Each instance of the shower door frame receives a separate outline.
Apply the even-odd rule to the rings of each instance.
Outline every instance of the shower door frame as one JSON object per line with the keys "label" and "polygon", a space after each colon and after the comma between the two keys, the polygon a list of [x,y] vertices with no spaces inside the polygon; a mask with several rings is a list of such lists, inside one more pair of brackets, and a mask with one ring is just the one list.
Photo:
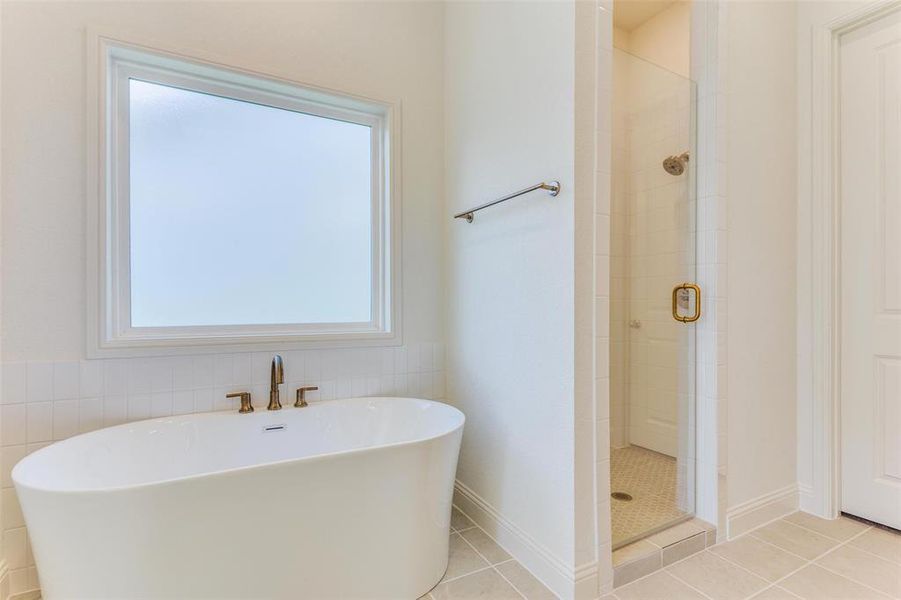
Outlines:
{"label": "shower door frame", "polygon": [[[673,291],[673,318],[691,329],[687,340],[677,340],[678,354],[677,370],[684,365],[689,378],[687,401],[689,405],[683,418],[680,395],[677,390],[676,440],[677,484],[678,489],[679,455],[683,452],[688,453],[684,459],[691,465],[687,472],[687,488],[691,498],[689,510],[680,516],[661,523],[637,534],[616,542],[611,540],[611,548],[615,550],[670,528],[695,517],[697,513],[698,489],[698,451],[697,426],[699,365],[697,360],[698,340],[697,319],[681,319],[676,316],[675,294],[677,289],[684,286],[697,288],[694,307],[699,318],[703,313],[700,289],[696,284],[698,280],[699,256],[698,241],[699,235],[699,216],[697,163],[699,134],[698,129],[698,83],[690,77],[675,73],[664,67],[617,47],[613,53],[620,52],[628,57],[685,81],[689,91],[688,106],[689,114],[687,150],[689,156],[684,174],[688,188],[686,201],[690,207],[689,220],[690,225],[685,234],[689,241],[695,240],[691,251],[690,271],[685,281],[672,281]],[[681,428],[686,428],[691,439],[686,442],[690,445],[682,448],[679,441]],[[628,433],[632,416],[630,411],[626,426]],[[645,448],[653,452],[661,452],[657,449]],[[630,365],[626,364],[626,372],[630,371]]]}

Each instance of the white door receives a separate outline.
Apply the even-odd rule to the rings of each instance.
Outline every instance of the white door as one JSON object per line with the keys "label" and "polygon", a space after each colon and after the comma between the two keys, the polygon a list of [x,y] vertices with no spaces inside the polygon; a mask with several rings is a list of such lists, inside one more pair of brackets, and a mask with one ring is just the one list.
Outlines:
{"label": "white door", "polygon": [[841,379],[842,511],[901,529],[901,9],[841,37],[840,48],[840,102],[841,282]]}

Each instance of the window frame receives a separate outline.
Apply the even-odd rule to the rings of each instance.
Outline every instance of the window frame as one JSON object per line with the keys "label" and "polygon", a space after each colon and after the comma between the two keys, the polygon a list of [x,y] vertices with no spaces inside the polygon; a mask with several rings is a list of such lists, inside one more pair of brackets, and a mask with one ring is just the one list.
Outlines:
{"label": "window frame", "polygon": [[[397,109],[395,104],[332,91],[202,60],[94,35],[97,71],[94,103],[88,98],[88,112],[96,121],[96,167],[89,167],[89,186],[96,186],[88,217],[88,354],[95,357],[168,354],[179,350],[220,352],[231,350],[255,350],[360,345],[393,345],[399,338],[399,270],[394,267],[399,251],[395,182]],[[137,327],[131,325],[129,157],[129,79],[138,80],[371,127],[372,192],[371,197],[371,320],[357,323],[303,323]],[[275,268],[263,263],[260,269]]]}

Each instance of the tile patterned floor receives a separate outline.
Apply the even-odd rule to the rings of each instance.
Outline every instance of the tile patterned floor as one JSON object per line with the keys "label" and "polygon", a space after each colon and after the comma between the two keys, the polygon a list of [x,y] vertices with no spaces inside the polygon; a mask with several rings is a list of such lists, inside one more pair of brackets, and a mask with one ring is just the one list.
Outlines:
{"label": "tile patterned floor", "polygon": [[677,506],[677,486],[676,463],[674,458],[636,446],[611,449],[611,491],[629,493],[632,497],[631,502],[611,498],[612,526],[612,538],[615,545],[686,516]]}
{"label": "tile patterned floor", "polygon": [[[820,519],[803,513],[795,513],[729,542],[713,546],[615,590],[601,600],[870,600],[901,599],[901,535],[845,518],[832,521]],[[552,600],[556,597],[462,514],[454,510],[449,572],[439,585],[423,598],[429,600]]]}
{"label": "tile patterned floor", "polygon": [[861,523],[844,517],[833,521],[820,519],[803,513],[795,513],[729,542],[719,544],[615,590],[602,600],[868,600],[901,599],[901,535]]}
{"label": "tile patterned floor", "polygon": [[[717,545],[617,589],[600,600],[901,600],[901,535],[844,518],[832,521],[820,519],[803,513],[795,513],[731,541]],[[454,509],[452,523],[448,572],[440,583],[419,600],[555,600],[554,595],[462,513]]]}
{"label": "tile patterned floor", "polygon": [[449,562],[447,571],[441,582],[420,600],[468,600],[472,599],[493,600],[553,600],[557,597],[498,545],[480,528],[455,508],[452,515]]}
{"label": "tile patterned floor", "polygon": [[716,543],[716,530],[714,526],[699,519],[692,518],[652,535],[617,549],[613,553],[613,586],[619,587],[659,570],[664,567],[679,561]]}

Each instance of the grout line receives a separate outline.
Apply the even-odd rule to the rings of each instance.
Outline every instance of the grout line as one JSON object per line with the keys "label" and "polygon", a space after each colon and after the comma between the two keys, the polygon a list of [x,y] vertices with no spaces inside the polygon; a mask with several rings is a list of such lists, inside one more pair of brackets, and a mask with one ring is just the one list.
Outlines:
{"label": "grout line", "polygon": [[[835,537],[815,530],[798,523],[785,519],[787,523],[816,534],[833,540],[840,543],[843,543],[850,540],[851,538],[844,540]],[[856,537],[860,532],[851,537]],[[867,528],[872,528],[872,526],[867,526]]]}
{"label": "grout line", "polygon": [[[888,559],[883,556],[856,545],[850,545],[856,550],[890,563],[900,568],[901,568],[901,563]],[[880,528],[874,526],[871,529],[879,531],[885,531]]]}
{"label": "grout line", "polygon": [[493,568],[496,573],[514,589],[524,600],[528,600],[527,596],[521,591],[502,573],[495,566],[491,568]]}
{"label": "grout line", "polygon": [[[707,537],[708,530],[704,529],[703,530],[664,547],[659,546],[651,542],[647,539],[638,541],[648,541],[655,548],[653,552],[649,552],[626,561],[619,564],[614,567],[614,571],[619,568],[637,561],[646,559],[655,555],[659,555],[661,567],[649,574],[619,586],[621,588],[661,571],[663,571],[676,564],[709,550],[709,546],[707,546]],[[663,555],[664,549],[689,540],[703,534],[705,543],[704,548],[668,565],[663,565]],[[667,530],[665,529],[659,533]]]}
{"label": "grout line", "polygon": [[[683,581],[667,571],[672,567],[709,550],[705,548],[705,549],[697,553],[690,555],[671,564],[656,570],[648,574],[622,585],[614,589],[623,589],[645,579],[646,579],[662,572],[666,572],[680,581]],[[698,590],[697,591],[706,597],[710,598]],[[695,590],[691,585],[686,583],[690,587]]]}
{"label": "grout line", "polygon": [[[711,600],[717,600],[710,596],[687,581],[680,577],[676,574],[668,570],[668,566],[667,568],[660,569],[665,572],[669,575],[703,596]],[[676,564],[683,561],[679,561],[672,564]],[[700,552],[691,556],[694,556],[701,553]],[[706,549],[703,551],[706,552]]]}
{"label": "grout line", "polygon": [[778,589],[779,591],[783,592],[792,598],[797,598],[800,600],[806,600],[801,597],[787,589],[777,585],[772,584],[760,591],[755,596],[751,596],[749,600],[754,600],[760,594],[768,590],[774,590]]}
{"label": "grout line", "polygon": [[859,580],[847,575],[845,575],[821,564],[813,563],[813,565],[821,569],[865,587],[887,598],[892,598],[887,593]]}
{"label": "grout line", "polygon": [[[773,584],[782,587],[780,584],[799,572],[812,565],[823,568],[815,562],[820,559],[866,533],[870,529],[868,528],[856,534],[847,540],[838,544],[826,551],[816,556],[812,559],[807,559],[796,554],[789,552],[791,554],[807,561],[798,568],[790,572],[773,582]],[[851,578],[834,572],[829,569],[823,569],[843,578],[856,583],[861,583]],[[788,552],[782,548],[765,540],[761,540],[785,551]],[[861,584],[869,589],[874,589],[865,584]],[[881,594],[878,590],[874,590]]]}
{"label": "grout line", "polygon": [[764,544],[770,546],[806,562],[811,561],[808,558],[791,551],[776,544],[760,537],[754,534],[747,534],[747,535]]}
{"label": "grout line", "polygon": [[770,520],[769,520],[746,531],[733,538],[728,537],[730,533],[728,523],[725,529],[724,534],[727,542],[749,535],[751,535],[764,528],[776,522],[784,520],[798,510],[791,513],[784,514]]}
{"label": "grout line", "polygon": [[[753,533],[765,525],[744,534],[736,539],[746,536],[750,536],[757,540],[805,561],[801,566],[772,582],[768,581],[745,567],[706,548],[700,552],[688,556],[661,569],[630,582],[620,587],[624,588],[656,574],[661,571],[665,571],[679,581],[708,598],[709,596],[672,572],[671,568],[704,552],[709,552],[718,558],[736,566],[767,583],[766,587],[754,593],[757,594],[771,587],[779,587],[784,590],[780,584],[793,575],[811,565],[816,566],[833,574],[863,586],[880,594],[885,593],[867,584],[816,563],[817,561],[841,547],[847,545],[873,528],[871,525],[846,540],[842,541],[798,525],[796,526],[807,531],[812,532],[837,543],[832,547],[811,559],[804,557],[766,540],[760,538]],[[786,589],[785,591],[796,597],[797,595]],[[784,517],[771,521],[767,524],[783,519]],[[867,553],[875,556],[879,556],[872,553]]]}
{"label": "grout line", "polygon": [[713,552],[711,554],[730,564],[743,570],[760,580],[765,582],[766,584],[762,589],[755,592],[747,598],[753,598],[754,595],[758,594],[769,587],[774,586],[775,584],[762,576],[752,571],[748,568],[726,557]]}
{"label": "grout line", "polygon": [[[545,589],[549,591],[552,595],[556,597],[556,595],[547,585],[528,570],[511,555],[511,558],[492,565],[491,566],[495,571],[500,576],[511,585],[516,592],[522,596],[524,600],[529,600],[526,596],[495,567],[501,564],[505,564],[509,562],[516,562],[524,569]],[[503,550],[509,554],[500,544],[498,544],[496,539],[486,531],[464,512],[454,505],[451,509],[457,510],[469,520],[472,526],[460,531],[467,531],[470,529],[477,528],[483,532],[490,540]],[[490,561],[485,557],[458,531],[458,535],[471,546],[477,554],[490,564]]]}
{"label": "grout line", "polygon": [[[468,540],[464,536],[460,535],[460,538],[470,546],[477,555],[490,565],[490,568],[505,581],[525,600],[527,600],[526,596],[496,568],[496,565],[494,564],[485,556]],[[487,537],[487,532],[482,531]],[[474,526],[466,530],[475,528]],[[489,535],[488,537],[494,541]]]}
{"label": "grout line", "polygon": [[467,539],[464,536],[460,535],[460,537],[465,543],[471,547],[476,554],[490,566],[494,568],[494,563],[490,560],[484,555]]}
{"label": "grout line", "polygon": [[461,579],[470,575],[476,574],[494,568],[490,565],[482,567],[467,573],[455,576],[455,577],[442,580],[435,586],[436,588],[447,583]]}
{"label": "grout line", "polygon": [[782,591],[795,598],[797,598],[801,600],[805,600],[802,597],[796,594],[790,590],[781,586],[776,586],[775,584],[770,587],[775,588],[777,588]]}

